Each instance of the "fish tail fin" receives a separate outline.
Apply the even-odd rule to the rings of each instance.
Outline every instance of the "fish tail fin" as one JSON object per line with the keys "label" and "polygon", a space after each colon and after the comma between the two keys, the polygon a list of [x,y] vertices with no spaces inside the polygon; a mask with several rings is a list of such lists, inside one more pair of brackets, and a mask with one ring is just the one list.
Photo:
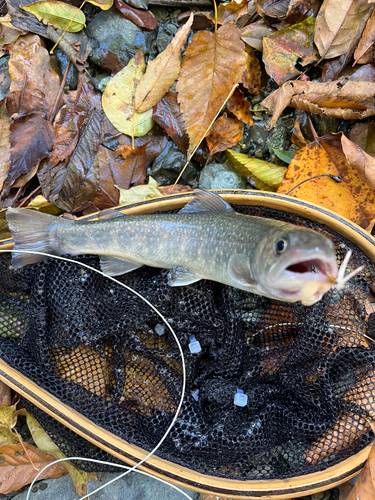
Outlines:
{"label": "fish tail fin", "polygon": [[[37,211],[23,208],[17,209],[9,208],[6,213],[6,218],[15,243],[13,251],[22,250],[38,251],[50,254],[58,254],[57,250],[54,246],[53,238],[50,231],[51,226],[56,224],[56,217]],[[13,253],[12,258],[12,266],[17,269],[26,265],[38,262],[49,258],[43,255],[20,253]]]}

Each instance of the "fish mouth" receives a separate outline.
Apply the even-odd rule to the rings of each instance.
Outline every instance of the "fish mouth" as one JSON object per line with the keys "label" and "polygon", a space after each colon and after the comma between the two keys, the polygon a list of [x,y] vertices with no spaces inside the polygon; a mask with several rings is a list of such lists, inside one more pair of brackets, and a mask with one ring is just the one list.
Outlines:
{"label": "fish mouth", "polygon": [[330,262],[325,261],[319,258],[313,258],[311,259],[307,259],[296,262],[284,268],[283,272],[293,273],[298,274],[310,273],[311,274],[319,274],[325,276],[330,282],[334,283],[336,278],[337,272],[337,267]]}

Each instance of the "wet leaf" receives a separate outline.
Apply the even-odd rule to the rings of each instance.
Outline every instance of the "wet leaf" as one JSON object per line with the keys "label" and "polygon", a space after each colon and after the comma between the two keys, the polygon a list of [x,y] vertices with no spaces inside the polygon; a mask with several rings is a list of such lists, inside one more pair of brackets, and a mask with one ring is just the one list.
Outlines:
{"label": "wet leaf", "polygon": [[10,132],[10,126],[11,120],[7,110],[4,102],[0,109],[0,193],[3,188],[4,183],[8,175],[9,170],[10,166],[10,151],[11,145],[9,140]]}
{"label": "wet leaf", "polygon": [[60,215],[64,212],[63,211],[54,205],[48,202],[48,201],[44,196],[40,195],[37,195],[27,206],[27,208],[31,209],[35,209],[41,212],[53,215]]}
{"label": "wet leaf", "polygon": [[[228,23],[236,23],[237,20],[248,13],[248,4],[247,0],[243,0],[239,2],[232,0],[227,3],[220,3],[217,9],[217,24],[221,25]],[[215,18],[213,14],[206,13],[207,18],[214,22],[215,22]]]}
{"label": "wet leaf", "polygon": [[294,126],[292,134],[291,141],[294,144],[299,148],[303,147],[310,143],[311,141],[305,138],[302,132],[299,118],[296,118],[295,123],[294,121]]}
{"label": "wet leaf", "polygon": [[168,141],[167,137],[160,137],[152,140],[141,146],[137,146],[133,147],[129,145],[121,146],[116,152],[121,155],[124,160],[122,167],[122,175],[117,185],[119,188],[128,189],[132,184],[137,185],[144,184],[146,177],[146,169],[159,155],[165,148]]}
{"label": "wet leaf", "polygon": [[[53,456],[43,452],[31,444],[25,443],[22,445],[20,443],[11,445],[4,445],[0,447],[0,471],[1,475],[0,494],[4,495],[20,489],[24,486],[31,483],[35,478],[39,471],[55,460]],[[51,466],[39,476],[39,479],[43,479],[60,477],[68,473],[65,468],[61,463]],[[26,448],[27,454],[25,452]]]}
{"label": "wet leaf", "polygon": [[[1,23],[0,26],[0,50],[1,48],[0,56],[4,55],[6,53],[6,49],[4,48],[6,45],[14,43],[19,37],[20,36],[25,33],[11,26],[7,26],[6,24]],[[1,17],[0,20],[1,22]]]}
{"label": "wet leaf", "polygon": [[264,38],[274,33],[275,29],[271,27],[262,20],[253,23],[249,25],[244,27],[241,31],[242,31],[241,39],[252,48],[257,50],[261,52],[263,51],[263,42]]}
{"label": "wet leaf", "polygon": [[[361,38],[354,52],[354,59],[361,64],[365,62],[361,59],[365,53],[371,48],[374,43],[375,39],[375,11],[373,11],[370,17],[367,22],[362,34]],[[370,51],[370,61],[365,61],[366,62],[372,62],[372,51]]]}
{"label": "wet leaf", "polygon": [[302,22],[279,31],[263,39],[263,59],[267,73],[280,85],[286,81],[302,73],[296,66],[297,62],[301,66],[306,66],[315,61],[320,57],[313,43],[313,38],[315,22],[314,18],[310,16]]}
{"label": "wet leaf", "polygon": [[34,3],[29,5],[20,5],[20,8],[34,15],[37,19],[45,24],[49,24],[55,27],[71,32],[77,32],[82,30],[85,26],[86,19],[84,13],[76,7],[60,1],[54,0],[48,0]]}
{"label": "wet leaf", "polygon": [[158,24],[158,22],[156,18],[152,12],[148,10],[143,11],[132,7],[122,0],[114,0],[114,4],[116,8],[120,11],[125,18],[132,22],[139,27],[150,31],[156,28]]}
{"label": "wet leaf", "polygon": [[154,59],[148,63],[146,71],[135,90],[135,108],[138,113],[147,111],[160,101],[168,91],[177,78],[180,70],[180,55],[188,36],[193,19],[193,14],[191,14],[187,22],[182,29],[178,31],[167,48]]}
{"label": "wet leaf", "polygon": [[296,81],[284,83],[282,87],[276,90],[260,103],[268,113],[273,114],[269,127],[272,128],[283,111],[289,105],[301,110],[309,111],[315,114],[322,114],[333,117],[345,119],[361,119],[375,114],[375,106],[373,102],[373,97],[375,93],[375,83],[351,81],[345,78],[336,81],[323,83]]}
{"label": "wet leaf", "polygon": [[[36,88],[39,92],[39,98],[38,109],[45,109],[48,113],[52,112],[60,87],[60,80],[58,74],[53,70],[50,57],[48,52],[43,46],[40,37],[36,35],[29,34],[19,38],[14,44],[10,50],[9,71],[11,79],[10,92],[29,90],[33,92]],[[27,74],[26,84],[24,80]],[[32,107],[29,112],[34,110]]]}
{"label": "wet leaf", "polygon": [[111,8],[113,4],[113,0],[86,0],[90,3],[98,7],[103,10],[107,10]]}
{"label": "wet leaf", "polygon": [[44,169],[39,173],[39,178],[45,195],[50,202],[64,210],[69,211],[73,211],[85,202],[93,200],[97,191],[99,184],[99,169],[98,165],[97,152],[101,138],[101,128],[103,117],[102,110],[93,109],[81,133],[77,144],[67,164],[58,164],[57,168]]}
{"label": "wet leaf", "polygon": [[364,27],[375,6],[367,0],[346,0],[341,3],[339,9],[336,0],[325,0],[320,10],[316,20],[316,25],[314,41],[322,58],[329,59],[352,52],[356,46]]}
{"label": "wet leaf", "polygon": [[234,85],[241,79],[242,69],[246,63],[247,57],[243,43],[240,38],[240,32],[233,24],[226,24],[219,28],[215,34],[205,31],[201,31],[195,34],[187,48],[181,64],[181,70],[176,88],[181,109],[184,118],[185,128],[189,137],[189,143],[188,158],[190,158],[196,146],[201,142],[215,117],[220,110]]}
{"label": "wet leaf", "polygon": [[253,3],[259,15],[264,16],[269,24],[279,27],[280,25],[285,26],[294,24],[300,22],[313,13],[314,7],[313,9],[314,0],[257,0]]}
{"label": "wet leaf", "polygon": [[113,207],[118,205],[119,199],[119,194],[118,190],[115,186],[121,178],[122,171],[123,159],[114,151],[112,151],[105,147],[100,145],[98,149],[99,184],[98,190],[93,201],[93,202],[98,208],[102,210]]}
{"label": "wet leaf", "polygon": [[231,112],[237,119],[250,126],[254,125],[250,110],[251,106],[249,102],[244,98],[244,95],[240,89],[236,89],[234,93],[228,101],[227,104],[227,110]]}
{"label": "wet leaf", "polygon": [[[50,454],[57,459],[66,458],[66,457],[55,444],[31,414],[27,412],[26,416],[28,426],[34,441],[39,449],[44,452]],[[90,479],[96,478],[96,474],[83,472],[76,468],[73,464],[68,461],[61,462],[70,475],[74,484],[78,495],[83,496],[87,494],[87,484]]]}
{"label": "wet leaf", "polygon": [[146,200],[147,199],[161,197],[162,195],[158,188],[158,183],[151,177],[149,177],[149,183],[146,185],[135,186],[131,188],[126,190],[118,187],[120,194],[119,206],[128,204]]}
{"label": "wet leaf", "polygon": [[235,146],[242,137],[243,133],[243,123],[235,117],[228,115],[225,113],[215,121],[206,137],[206,140],[211,156],[218,152],[223,151],[231,147]]}
{"label": "wet leaf", "polygon": [[52,151],[54,132],[52,125],[47,121],[42,113],[38,112],[30,116],[20,116],[20,118],[13,120],[10,126],[10,133],[9,140],[11,145],[10,156],[10,165],[8,175],[3,185],[2,196],[3,200],[8,195],[11,187],[20,176],[28,173],[44,158]]}
{"label": "wet leaf", "polygon": [[248,90],[249,94],[256,95],[260,92],[261,87],[261,83],[262,73],[260,62],[254,51],[250,46],[246,46],[245,50],[248,55],[246,65],[243,72],[241,80],[242,85]]}
{"label": "wet leaf", "polygon": [[142,52],[138,51],[136,55],[129,61],[128,65],[110,80],[106,87],[102,97],[102,104],[105,114],[116,129],[125,134],[138,137],[146,135],[151,129],[153,125],[152,114],[152,109],[142,113],[134,113],[134,95],[136,87],[144,74],[145,66],[144,57]]}
{"label": "wet leaf", "polygon": [[348,138],[356,144],[367,153],[371,156],[375,158],[375,122],[371,121],[364,123],[356,123],[353,127],[348,134]]}
{"label": "wet leaf", "polygon": [[357,170],[348,162],[341,145],[341,133],[337,134],[327,134],[316,141],[302,148],[296,152],[289,166],[284,180],[278,189],[279,193],[284,194],[301,182],[317,175],[328,174],[335,176],[341,176],[342,182],[338,183],[328,177],[321,177],[310,180],[295,188],[290,195],[325,207],[349,219],[364,228],[370,228],[375,217],[375,194],[369,186],[361,179]]}
{"label": "wet leaf", "polygon": [[264,183],[273,188],[277,188],[282,181],[287,170],[286,168],[255,158],[251,158],[244,154],[232,150],[228,150],[227,153],[229,159],[232,165],[241,173],[247,177],[253,175]]}

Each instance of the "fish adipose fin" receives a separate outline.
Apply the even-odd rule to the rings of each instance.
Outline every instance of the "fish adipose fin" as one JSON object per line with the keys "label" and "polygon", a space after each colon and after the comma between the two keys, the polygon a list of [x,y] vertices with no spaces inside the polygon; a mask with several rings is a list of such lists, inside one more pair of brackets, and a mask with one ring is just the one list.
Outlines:
{"label": "fish adipose fin", "polygon": [[[6,218],[15,243],[13,251],[22,250],[38,251],[50,254],[59,254],[54,248],[49,230],[56,222],[56,217],[51,215],[33,210],[23,208],[17,209],[9,208],[6,213]],[[49,258],[43,255],[25,254],[21,254],[13,253],[12,258],[12,266],[17,269],[26,265],[35,263]],[[66,223],[72,223],[66,219]]]}
{"label": "fish adipose fin", "polygon": [[199,212],[224,213],[235,212],[231,206],[226,202],[217,194],[197,189],[193,193],[193,197],[191,201],[180,210],[179,213],[194,213]]}
{"label": "fish adipose fin", "polygon": [[100,259],[101,270],[105,273],[111,276],[116,276],[124,274],[134,270],[142,266],[142,264],[137,264],[121,259],[108,256],[101,256]]}
{"label": "fish adipose fin", "polygon": [[256,286],[257,282],[256,281],[251,274],[248,256],[240,254],[236,254],[231,256],[228,265],[228,274],[231,279],[240,284],[246,286]]}
{"label": "fish adipose fin", "polygon": [[175,267],[169,271],[168,276],[168,284],[171,286],[183,286],[191,284],[196,282],[202,279],[186,269],[181,267]]}

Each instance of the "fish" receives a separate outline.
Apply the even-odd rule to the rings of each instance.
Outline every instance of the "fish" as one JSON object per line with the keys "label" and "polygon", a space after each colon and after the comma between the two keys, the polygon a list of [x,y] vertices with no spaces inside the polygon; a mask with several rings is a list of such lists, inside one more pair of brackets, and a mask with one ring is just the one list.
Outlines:
{"label": "fish", "polygon": [[211,280],[259,295],[285,302],[298,302],[310,306],[317,302],[334,286],[339,273],[333,242],[326,236],[310,229],[272,219],[237,213],[223,198],[214,193],[196,189],[190,202],[177,213],[168,213],[137,215],[125,215],[112,210],[113,216],[94,221],[80,220],[71,220],[21,208],[7,209],[6,218],[15,243],[12,264],[15,269],[44,260],[46,256],[17,252],[18,250],[40,252],[52,255],[74,255],[93,254],[99,256],[102,271],[111,276],[121,275],[145,265],[169,270],[167,279],[170,286],[185,286],[203,279]]}

